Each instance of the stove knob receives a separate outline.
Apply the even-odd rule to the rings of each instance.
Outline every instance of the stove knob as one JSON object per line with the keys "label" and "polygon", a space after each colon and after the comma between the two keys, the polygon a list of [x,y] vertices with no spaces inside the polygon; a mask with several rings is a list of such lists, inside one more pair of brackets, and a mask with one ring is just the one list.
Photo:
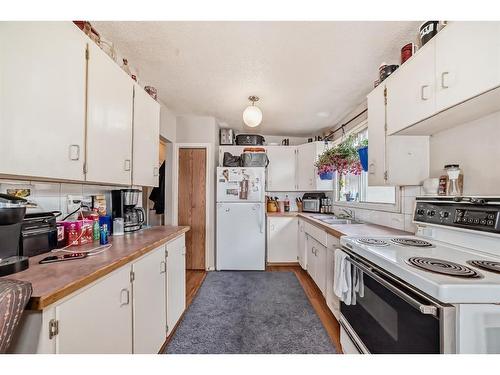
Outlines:
{"label": "stove knob", "polygon": [[441,218],[445,219],[449,217],[449,212],[445,211],[441,211],[439,214]]}
{"label": "stove knob", "polygon": [[430,217],[435,216],[436,212],[433,210],[428,213],[428,215],[432,216]]}

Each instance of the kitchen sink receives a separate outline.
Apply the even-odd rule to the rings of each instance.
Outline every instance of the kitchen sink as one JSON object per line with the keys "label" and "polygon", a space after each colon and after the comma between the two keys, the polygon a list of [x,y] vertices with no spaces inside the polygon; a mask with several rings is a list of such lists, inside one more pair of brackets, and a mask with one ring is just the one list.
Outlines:
{"label": "kitchen sink", "polygon": [[333,225],[346,224],[361,224],[362,222],[352,219],[345,218],[341,218],[329,215],[315,215],[317,216],[312,216],[312,218],[319,220],[327,224]]}

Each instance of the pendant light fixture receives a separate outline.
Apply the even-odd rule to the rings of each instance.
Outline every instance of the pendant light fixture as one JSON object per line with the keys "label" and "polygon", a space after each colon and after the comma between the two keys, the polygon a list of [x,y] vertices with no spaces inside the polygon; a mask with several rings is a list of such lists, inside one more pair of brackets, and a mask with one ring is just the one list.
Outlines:
{"label": "pendant light fixture", "polygon": [[255,107],[255,102],[259,100],[259,97],[255,96],[249,96],[248,100],[252,102],[252,104],[245,109],[243,113],[243,121],[247,126],[251,127],[255,127],[259,126],[262,121],[262,116],[263,118],[262,111],[256,105]]}

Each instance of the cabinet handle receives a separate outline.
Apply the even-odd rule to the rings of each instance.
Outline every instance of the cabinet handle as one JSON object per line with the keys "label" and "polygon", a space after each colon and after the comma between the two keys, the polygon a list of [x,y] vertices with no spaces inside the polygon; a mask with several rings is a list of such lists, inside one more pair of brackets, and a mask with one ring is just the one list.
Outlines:
{"label": "cabinet handle", "polygon": [[159,168],[155,166],[153,170],[153,176],[156,177],[159,175]]}
{"label": "cabinet handle", "polygon": [[131,160],[129,159],[125,159],[124,164],[124,170],[126,171],[130,171],[131,167]]}
{"label": "cabinet handle", "polygon": [[[128,289],[126,288],[122,288],[120,292],[120,307],[122,307],[128,305],[130,301],[130,293]],[[124,293],[126,298],[125,302],[123,302],[124,298],[123,300]]]}
{"label": "cabinet handle", "polygon": [[442,72],[441,77],[441,86],[444,90],[445,89],[450,87],[446,84],[445,83],[445,77],[449,75],[449,72]]}
{"label": "cabinet handle", "polygon": [[80,158],[80,146],[76,144],[73,144],[69,146],[69,159],[73,161],[78,161]]}
{"label": "cabinet handle", "polygon": [[160,264],[160,274],[166,273],[166,263],[165,261],[161,261]]}
{"label": "cabinet handle", "polygon": [[429,98],[425,96],[425,90],[430,87],[427,85],[422,85],[421,88],[421,99],[424,100],[424,101],[429,99]]}
{"label": "cabinet handle", "polygon": [[375,173],[375,162],[374,164],[373,162],[369,164],[368,168],[368,172],[370,175],[374,175]]}

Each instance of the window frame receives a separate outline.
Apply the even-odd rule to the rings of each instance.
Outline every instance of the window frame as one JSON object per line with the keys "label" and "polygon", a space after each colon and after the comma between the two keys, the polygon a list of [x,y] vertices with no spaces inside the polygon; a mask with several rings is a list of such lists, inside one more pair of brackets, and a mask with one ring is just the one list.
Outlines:
{"label": "window frame", "polygon": [[[402,190],[400,186],[394,186],[395,190],[395,203],[366,202],[358,201],[344,201],[338,200],[338,179],[337,174],[335,174],[333,191],[334,205],[342,207],[355,208],[364,209],[397,213],[401,213]],[[359,133],[368,128],[368,120],[364,120],[359,124],[346,132],[344,136],[348,136],[354,133]],[[333,146],[337,145],[342,141],[342,137],[333,142]],[[360,184],[360,199],[361,197],[361,182]]]}

